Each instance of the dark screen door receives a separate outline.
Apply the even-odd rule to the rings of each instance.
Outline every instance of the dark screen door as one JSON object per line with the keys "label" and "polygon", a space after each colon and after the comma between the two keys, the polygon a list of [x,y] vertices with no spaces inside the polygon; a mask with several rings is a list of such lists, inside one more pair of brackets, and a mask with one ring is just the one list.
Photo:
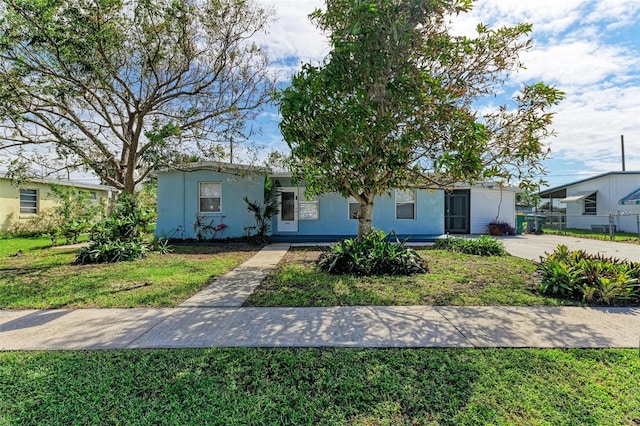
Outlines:
{"label": "dark screen door", "polygon": [[456,234],[466,234],[470,233],[470,190],[466,189],[462,190],[445,191],[445,233]]}

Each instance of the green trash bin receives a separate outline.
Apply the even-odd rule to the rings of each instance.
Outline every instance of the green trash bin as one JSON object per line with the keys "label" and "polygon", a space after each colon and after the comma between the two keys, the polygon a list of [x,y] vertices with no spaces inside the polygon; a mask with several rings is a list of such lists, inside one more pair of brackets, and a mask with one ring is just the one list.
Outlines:
{"label": "green trash bin", "polygon": [[[527,232],[542,232],[545,226],[546,220],[546,216],[530,214],[525,216],[527,224],[526,229]],[[536,217],[537,221],[538,228],[536,230]]]}
{"label": "green trash bin", "polygon": [[516,234],[519,235],[523,235],[526,230],[527,223],[526,220],[526,215],[523,213],[518,213],[516,216]]}

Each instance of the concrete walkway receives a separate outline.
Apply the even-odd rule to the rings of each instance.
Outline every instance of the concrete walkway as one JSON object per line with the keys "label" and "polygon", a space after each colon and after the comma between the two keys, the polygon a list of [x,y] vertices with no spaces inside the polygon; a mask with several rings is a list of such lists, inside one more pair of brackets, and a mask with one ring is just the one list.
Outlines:
{"label": "concrete walkway", "polygon": [[486,347],[632,347],[640,347],[640,308],[520,307],[437,307],[431,306],[296,308],[240,308],[242,302],[286,253],[288,244],[269,245],[239,268],[224,276],[177,308],[157,309],[5,310],[0,310],[0,350],[40,350],[207,347],[247,346],[252,347]]}
{"label": "concrete walkway", "polygon": [[214,281],[213,283],[181,304],[179,308],[227,307],[240,307],[247,298],[267,275],[279,262],[289,249],[289,244],[272,244],[265,247],[256,255],[232,271]]}

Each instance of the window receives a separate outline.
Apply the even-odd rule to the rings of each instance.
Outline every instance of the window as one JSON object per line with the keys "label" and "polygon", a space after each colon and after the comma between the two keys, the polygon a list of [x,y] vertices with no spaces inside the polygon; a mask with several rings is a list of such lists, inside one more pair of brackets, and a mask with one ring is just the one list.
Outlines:
{"label": "window", "polygon": [[20,189],[20,214],[37,214],[38,206],[38,194],[37,190],[33,189]]}
{"label": "window", "polygon": [[[299,220],[319,220],[319,199],[317,196],[313,197],[308,201],[303,195],[299,202]],[[304,188],[301,188],[301,193],[304,193]]]}
{"label": "window", "polygon": [[395,190],[396,218],[397,219],[415,219],[415,192],[412,190]]}
{"label": "window", "polygon": [[597,193],[594,193],[584,198],[584,209],[583,214],[586,215],[596,215],[597,209]]}
{"label": "window", "polygon": [[217,213],[221,212],[221,183],[205,182],[199,182],[199,213]]}
{"label": "window", "polygon": [[358,219],[359,217],[360,209],[360,205],[358,201],[353,197],[349,197],[348,200],[348,205],[349,219]]}

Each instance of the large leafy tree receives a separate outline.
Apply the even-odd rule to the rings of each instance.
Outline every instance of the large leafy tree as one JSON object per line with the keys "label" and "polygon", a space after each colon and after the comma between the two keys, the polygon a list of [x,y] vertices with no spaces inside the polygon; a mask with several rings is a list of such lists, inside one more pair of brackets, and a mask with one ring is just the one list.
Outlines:
{"label": "large leafy tree", "polygon": [[[248,0],[5,0],[0,7],[0,147],[9,159],[9,153],[36,156],[46,151],[50,160],[62,160],[65,166],[81,166],[96,173],[103,182],[130,193],[155,168],[168,166],[194,155],[202,159],[220,158],[222,141],[241,140],[251,131],[247,123],[271,96],[274,81],[268,70],[266,56],[252,40],[256,33],[264,31],[271,14]],[[45,151],[47,146],[56,150]]]}
{"label": "large leafy tree", "polygon": [[530,24],[492,29],[480,25],[474,38],[453,35],[448,25],[450,16],[471,10],[471,0],[327,0],[325,11],[317,10],[310,16],[318,27],[329,34],[331,52],[320,65],[305,64],[293,78],[291,86],[281,92],[279,103],[282,120],[280,126],[284,138],[291,149],[290,163],[294,179],[306,181],[307,190],[313,194],[332,192],[354,197],[360,203],[359,239],[371,230],[374,197],[396,188],[418,185],[434,188],[448,188],[455,182],[489,178],[526,183],[535,175],[546,152],[542,140],[549,135],[552,113],[548,109],[561,99],[563,93],[542,83],[522,87],[511,106],[504,105],[484,114],[479,113],[479,102],[486,97],[493,97],[502,90],[510,74],[522,66],[518,56],[530,47]]}

